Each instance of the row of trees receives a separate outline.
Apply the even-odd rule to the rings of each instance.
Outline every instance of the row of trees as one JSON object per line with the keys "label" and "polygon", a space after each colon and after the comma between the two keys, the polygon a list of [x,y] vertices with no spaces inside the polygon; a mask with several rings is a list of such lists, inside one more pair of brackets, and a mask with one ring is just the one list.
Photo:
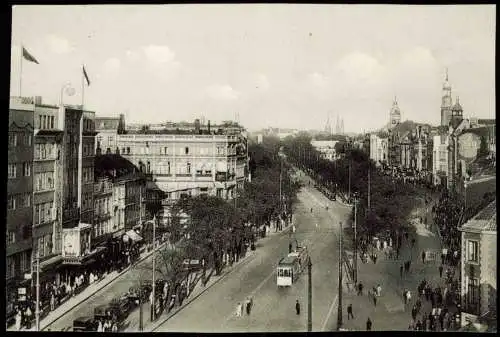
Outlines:
{"label": "row of trees", "polygon": [[[411,212],[415,207],[417,200],[415,196],[424,192],[422,188],[407,184],[396,184],[391,177],[380,174],[366,153],[359,149],[353,148],[349,142],[343,142],[336,146],[340,154],[340,159],[333,162],[322,158],[319,152],[312,147],[310,137],[306,134],[301,134],[293,138],[287,138],[284,142],[284,149],[290,160],[303,169],[308,170],[318,182],[338,195],[358,195],[357,227],[359,237],[368,239],[381,233],[393,233],[413,230],[408,224],[408,219]],[[368,196],[369,183],[370,181],[370,199]],[[368,198],[371,202],[368,206]]]}
{"label": "row of trees", "polygon": [[[245,182],[243,189],[237,191],[237,197],[231,200],[225,200],[216,196],[202,195],[193,197],[185,196],[180,199],[173,205],[171,223],[169,229],[172,243],[181,240],[175,251],[167,250],[160,252],[166,264],[182,264],[183,259],[197,259],[205,261],[204,268],[213,267],[218,275],[226,263],[231,264],[239,260],[246,252],[248,246],[254,246],[257,235],[265,235],[264,226],[273,221],[278,221],[290,215],[299,187],[298,183],[293,182],[290,175],[290,167],[279,155],[280,150],[279,141],[267,138],[263,144],[255,144],[249,146],[251,182]],[[168,266],[171,272],[178,272],[178,267]],[[183,214],[187,215],[187,221],[183,220]],[[282,198],[280,204],[280,189]]]}

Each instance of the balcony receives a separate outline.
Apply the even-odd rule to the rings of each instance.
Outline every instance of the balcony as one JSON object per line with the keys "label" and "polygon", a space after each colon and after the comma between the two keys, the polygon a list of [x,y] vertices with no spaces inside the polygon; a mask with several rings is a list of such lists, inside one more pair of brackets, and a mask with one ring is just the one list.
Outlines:
{"label": "balcony", "polygon": [[64,210],[63,211],[63,222],[74,220],[79,220],[80,216],[80,208],[78,207],[74,207],[76,208],[68,208]]}
{"label": "balcony", "polygon": [[94,194],[111,194],[113,189],[113,187],[111,183],[106,183],[100,182],[102,183],[95,184],[94,187]]}
{"label": "balcony", "polygon": [[227,181],[232,180],[235,178],[235,174],[233,173],[221,172],[217,172],[215,176],[215,181],[222,182],[223,182]]}

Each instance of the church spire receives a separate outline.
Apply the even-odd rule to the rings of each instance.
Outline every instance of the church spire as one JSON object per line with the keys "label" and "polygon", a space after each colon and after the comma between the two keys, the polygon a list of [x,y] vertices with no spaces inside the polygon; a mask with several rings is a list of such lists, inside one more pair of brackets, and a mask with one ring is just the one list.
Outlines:
{"label": "church spire", "polygon": [[446,76],[445,74],[445,80],[448,81],[448,67],[445,68],[445,72]]}

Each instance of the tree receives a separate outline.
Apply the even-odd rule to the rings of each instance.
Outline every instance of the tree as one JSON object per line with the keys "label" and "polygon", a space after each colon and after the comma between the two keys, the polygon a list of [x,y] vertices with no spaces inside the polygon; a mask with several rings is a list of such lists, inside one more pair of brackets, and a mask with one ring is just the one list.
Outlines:
{"label": "tree", "polygon": [[480,141],[480,146],[479,148],[477,157],[480,158],[486,157],[489,153],[488,145],[486,140],[485,136],[481,136]]}

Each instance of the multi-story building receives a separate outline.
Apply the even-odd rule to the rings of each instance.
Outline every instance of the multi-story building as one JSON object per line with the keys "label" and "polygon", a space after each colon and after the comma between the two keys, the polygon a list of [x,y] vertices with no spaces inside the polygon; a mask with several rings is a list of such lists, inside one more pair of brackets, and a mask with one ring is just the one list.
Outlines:
{"label": "multi-story building", "polygon": [[333,140],[313,140],[312,139],[311,144],[320,154],[322,158],[332,161],[338,159],[338,154],[336,153],[335,146],[339,141]]}
{"label": "multi-story building", "polygon": [[496,199],[460,228],[461,234],[462,249],[461,260],[461,290],[462,324],[472,323],[489,325],[488,318],[492,313],[496,318],[497,284],[497,244]]}
{"label": "multi-story building", "polygon": [[123,133],[125,127],[124,116],[122,113],[119,118],[111,117],[95,117],[95,123],[97,135],[96,140],[95,147],[96,151],[98,149],[102,152],[99,154],[107,154],[116,153],[117,145],[117,137],[119,133]]}
{"label": "multi-story building", "polygon": [[442,133],[433,137],[433,161],[432,172],[434,183],[434,185],[440,185],[446,187],[448,183],[447,181],[448,173],[448,156],[449,138],[447,133]]}
{"label": "multi-story building", "polygon": [[33,138],[34,122],[34,103],[12,99],[9,106],[8,154],[7,200],[6,239],[6,302],[7,315],[12,315],[18,292],[17,288],[21,286],[30,286],[24,282],[24,273],[30,272],[32,259],[33,189],[33,164],[34,142]]}
{"label": "multi-story building", "polygon": [[381,165],[383,163],[387,163],[388,159],[388,137],[380,137],[375,134],[370,134],[370,159],[374,161],[377,165]]}
{"label": "multi-story building", "polygon": [[91,224],[93,223],[93,217],[94,205],[93,201],[94,181],[94,168],[95,146],[95,140],[96,136],[94,119],[96,113],[88,111],[84,111],[82,121],[82,138],[79,157],[81,157],[81,175],[79,179],[81,182],[81,222]]}
{"label": "multi-story building", "polygon": [[34,175],[34,190],[33,203],[34,209],[33,230],[34,254],[40,255],[41,282],[57,279],[56,269],[62,261],[61,255],[62,249],[62,224],[60,220],[62,208],[61,199],[63,188],[62,179],[62,162],[60,157],[62,145],[63,133],[59,106],[43,104],[40,97],[35,103],[34,117],[35,131],[35,141],[33,171]]}
{"label": "multi-story building", "polygon": [[92,238],[92,246],[96,247],[106,242],[110,235],[118,231],[118,224],[113,221],[113,184],[110,178],[105,176],[101,177],[96,177],[94,185],[94,219],[93,224],[94,232]]}

